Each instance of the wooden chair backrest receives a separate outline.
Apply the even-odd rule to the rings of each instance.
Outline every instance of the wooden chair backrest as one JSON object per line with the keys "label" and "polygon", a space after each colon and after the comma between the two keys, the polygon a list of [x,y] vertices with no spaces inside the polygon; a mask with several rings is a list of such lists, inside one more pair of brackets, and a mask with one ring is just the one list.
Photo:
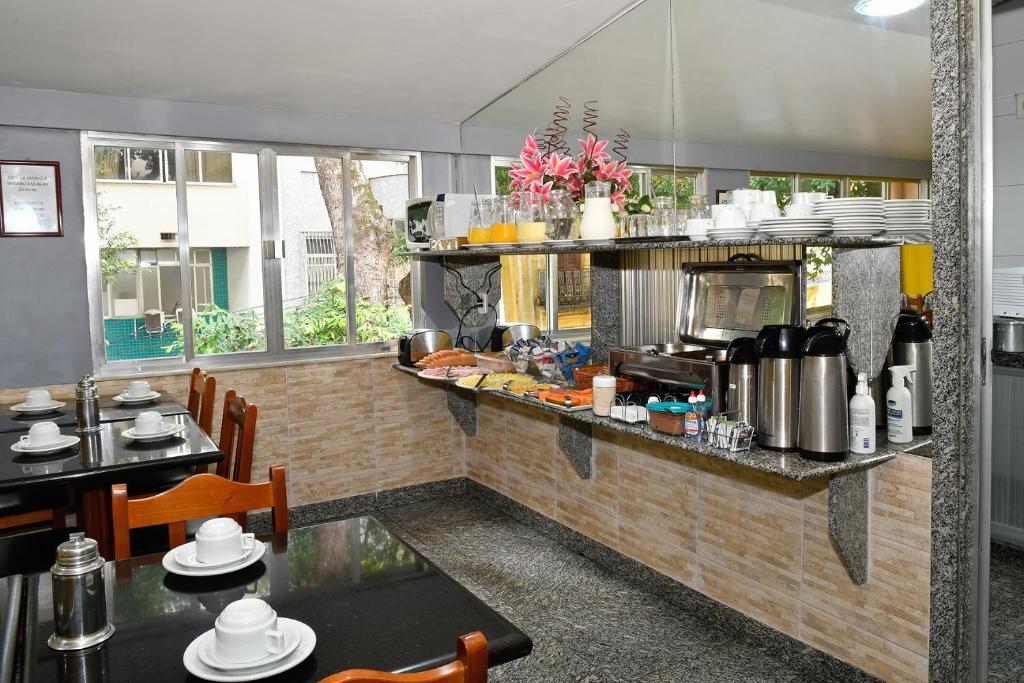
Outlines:
{"label": "wooden chair backrest", "polygon": [[352,669],[323,678],[319,683],[487,683],[488,657],[487,641],[483,633],[478,631],[459,637],[457,647],[457,659],[448,664],[422,672],[398,674],[359,669]]}
{"label": "wooden chair backrest", "polygon": [[243,397],[238,397],[236,391],[232,389],[225,394],[219,447],[225,456],[217,465],[217,474],[236,482],[247,483],[251,482],[251,470],[258,409],[256,405],[249,405]]}
{"label": "wooden chair backrest", "polygon": [[270,481],[259,484],[236,483],[213,474],[200,474],[190,477],[170,490],[144,498],[129,499],[126,484],[112,485],[111,507],[113,522],[115,560],[131,557],[130,529],[167,524],[171,549],[185,543],[185,521],[216,516],[227,516],[256,509],[271,508],[275,533],[289,529],[285,473],[284,465],[270,466]]}
{"label": "wooden chair backrest", "polygon": [[213,417],[216,389],[216,377],[208,376],[199,368],[193,368],[189,386],[187,405],[187,410],[205,433],[212,438]]}

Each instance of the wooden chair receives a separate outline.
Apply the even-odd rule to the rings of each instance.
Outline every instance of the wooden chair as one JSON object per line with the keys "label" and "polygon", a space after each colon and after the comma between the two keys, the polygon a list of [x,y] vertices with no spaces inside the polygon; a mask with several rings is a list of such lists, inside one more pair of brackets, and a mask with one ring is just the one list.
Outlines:
{"label": "wooden chair", "polygon": [[216,387],[216,379],[206,374],[199,368],[193,368],[189,386],[187,406],[187,410],[207,435],[213,438],[212,429]]}
{"label": "wooden chair", "polygon": [[251,482],[251,474],[253,451],[258,410],[257,406],[247,404],[246,400],[231,389],[225,394],[219,446],[224,455],[224,459],[217,464],[217,475],[236,482],[247,483]]}
{"label": "wooden chair", "polygon": [[319,683],[487,683],[488,657],[487,642],[484,634],[478,631],[458,637],[457,659],[451,663],[426,671],[414,673],[396,674],[360,669],[352,669],[323,678]]}
{"label": "wooden chair", "polygon": [[246,484],[234,482],[212,474],[201,474],[191,477],[168,491],[150,497],[129,499],[126,484],[113,484],[111,506],[113,522],[115,560],[131,557],[130,529],[167,524],[170,548],[177,547],[185,542],[185,521],[214,516],[225,516],[268,507],[272,509],[274,531],[279,532],[288,530],[288,511],[284,465],[270,466],[270,481],[262,484]]}

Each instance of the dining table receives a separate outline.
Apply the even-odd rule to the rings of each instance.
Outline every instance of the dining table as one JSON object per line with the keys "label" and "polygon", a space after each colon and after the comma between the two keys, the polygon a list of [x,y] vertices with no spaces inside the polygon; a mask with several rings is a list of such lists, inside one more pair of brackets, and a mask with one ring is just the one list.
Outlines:
{"label": "dining table", "polygon": [[300,621],[312,629],[317,643],[309,656],[269,680],[285,683],[311,683],[349,668],[367,668],[399,673],[421,671],[454,660],[458,636],[481,630],[488,641],[488,664],[492,667],[529,655],[533,647],[530,637],[436,566],[375,517],[364,516],[260,536],[267,550],[256,564],[223,575],[206,577],[181,576],[164,569],[162,553],[106,563],[102,569],[109,619],[116,631],[108,641],[87,651],[62,653],[50,649],[46,643],[54,628],[51,577],[46,573],[25,576],[23,617],[18,627],[20,649],[16,657],[22,683],[77,681],[148,683],[198,681],[186,670],[183,659],[186,648],[195,638],[214,628],[215,620],[228,604],[245,597],[265,600],[281,617]]}
{"label": "dining table", "polygon": [[189,414],[185,413],[165,415],[164,421],[185,426],[181,434],[160,441],[146,442],[130,440],[123,432],[134,425],[131,419],[103,422],[98,431],[90,434],[78,434],[73,427],[62,427],[61,434],[78,436],[78,442],[61,451],[45,455],[34,455],[12,452],[11,447],[19,441],[24,432],[0,433],[0,494],[12,493],[31,498],[32,492],[62,486],[71,486],[80,498],[82,515],[79,524],[88,535],[99,543],[101,553],[109,556],[112,550],[110,486],[117,483],[128,483],[130,494],[134,487],[143,487],[155,479],[196,466],[219,462],[225,456]]}
{"label": "dining table", "polygon": [[[45,421],[55,422],[61,428],[77,426],[75,399],[63,399],[64,406],[45,413],[18,413],[11,408],[18,403],[0,404],[0,433],[26,432],[35,423]],[[165,416],[187,414],[188,410],[178,402],[166,396],[162,396],[147,403],[127,404],[116,401],[111,397],[101,397],[99,402],[101,423],[135,419],[143,411],[155,411]]]}

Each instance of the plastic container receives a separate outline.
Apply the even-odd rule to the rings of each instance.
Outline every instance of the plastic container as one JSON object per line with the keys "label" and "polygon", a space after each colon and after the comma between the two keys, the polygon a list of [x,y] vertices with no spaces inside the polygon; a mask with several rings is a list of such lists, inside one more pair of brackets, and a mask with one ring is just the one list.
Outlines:
{"label": "plastic container", "polygon": [[850,400],[849,407],[849,423],[850,427],[849,450],[854,453],[865,454],[874,453],[876,448],[875,441],[876,436],[875,413],[874,401],[869,393],[866,373],[859,373],[855,394]]}
{"label": "plastic container", "polygon": [[593,396],[592,401],[593,408],[592,408],[594,415],[605,417],[609,416],[611,408],[615,398],[616,392],[617,378],[610,375],[598,375],[593,378],[592,383]]}
{"label": "plastic container", "polygon": [[688,403],[674,402],[658,402],[647,405],[648,419],[651,428],[658,432],[675,436],[682,436],[685,432],[685,416],[690,407]]}
{"label": "plastic container", "polygon": [[887,438],[890,443],[910,443],[913,439],[913,413],[912,394],[905,384],[914,382],[911,377],[915,369],[913,366],[903,365],[888,368],[892,374],[892,385],[886,394],[887,416]]}

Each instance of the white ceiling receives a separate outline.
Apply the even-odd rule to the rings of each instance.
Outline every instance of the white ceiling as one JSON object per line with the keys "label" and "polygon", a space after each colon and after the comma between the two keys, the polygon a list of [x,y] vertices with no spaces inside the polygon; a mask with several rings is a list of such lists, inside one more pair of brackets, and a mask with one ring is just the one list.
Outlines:
{"label": "white ceiling", "polygon": [[779,147],[810,151],[924,160],[930,159],[930,77],[927,5],[889,22],[861,18],[850,10],[853,0],[674,0],[671,7],[675,28],[675,74],[670,65],[669,0],[649,0],[469,121],[467,125],[497,128],[544,129],[557,96],[565,95],[579,107],[588,98],[600,101],[602,134],[610,136],[623,126],[636,137]]}
{"label": "white ceiling", "polygon": [[278,109],[329,114],[459,122],[629,5],[628,0],[430,0],[179,0],[172,2],[141,2],[134,0],[0,0],[0,85]]}

